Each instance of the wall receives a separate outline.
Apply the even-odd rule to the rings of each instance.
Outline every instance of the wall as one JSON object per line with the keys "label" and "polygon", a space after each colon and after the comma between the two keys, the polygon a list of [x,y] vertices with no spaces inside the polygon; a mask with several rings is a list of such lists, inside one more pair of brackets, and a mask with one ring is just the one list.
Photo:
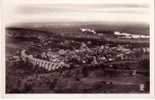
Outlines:
{"label": "wall", "polygon": [[52,62],[40,59],[35,58],[31,55],[27,55],[25,52],[27,51],[23,50],[21,52],[21,57],[24,62],[27,62],[33,64],[33,66],[39,65],[37,66],[40,67],[41,67],[49,71],[54,70],[65,67],[71,67],[67,64],[66,64],[62,61],[55,63],[57,62]]}

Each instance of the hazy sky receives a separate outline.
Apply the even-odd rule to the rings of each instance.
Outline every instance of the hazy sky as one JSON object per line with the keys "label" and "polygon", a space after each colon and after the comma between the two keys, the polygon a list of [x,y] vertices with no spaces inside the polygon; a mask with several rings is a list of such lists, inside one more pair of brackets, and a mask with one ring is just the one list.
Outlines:
{"label": "hazy sky", "polygon": [[58,22],[65,21],[97,21],[102,22],[106,21],[111,22],[132,22],[149,23],[149,7],[150,9],[149,1],[152,1],[150,0],[3,0],[5,4],[5,7],[3,7],[5,17],[4,17],[7,24],[21,22],[45,22],[60,21]]}

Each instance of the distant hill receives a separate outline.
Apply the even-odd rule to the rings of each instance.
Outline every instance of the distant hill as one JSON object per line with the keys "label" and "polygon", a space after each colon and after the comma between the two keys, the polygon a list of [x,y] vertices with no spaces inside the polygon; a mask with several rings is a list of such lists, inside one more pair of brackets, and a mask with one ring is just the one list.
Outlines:
{"label": "distant hill", "polygon": [[9,28],[25,28],[36,30],[49,32],[56,33],[61,33],[59,32],[68,33],[78,33],[80,32],[80,28],[91,28],[98,32],[113,31],[117,31],[130,33],[135,34],[149,34],[149,26],[148,24],[132,23],[110,23],[110,22],[108,23],[104,22],[106,23],[96,22],[54,22],[50,23],[51,22],[47,23],[22,23],[6,27]]}
{"label": "distant hill", "polygon": [[[85,23],[85,25],[80,23],[72,24],[74,23],[68,24],[61,24],[55,23],[57,24],[51,23],[53,24],[24,24],[19,26],[9,27],[6,28],[7,33],[8,37],[9,35],[14,37],[19,40],[31,40],[31,39],[36,41],[41,40],[47,39],[49,37],[61,38],[66,39],[71,39],[81,41],[85,41],[89,40],[94,41],[99,41],[103,43],[114,43],[124,44],[128,43],[135,44],[139,45],[139,44],[148,46],[149,44],[149,39],[123,39],[115,38],[113,34],[113,31],[127,32],[128,31],[121,31],[121,29],[133,31],[135,31],[131,34],[148,34],[147,32],[149,28],[143,25],[138,25],[140,26],[134,27],[132,25],[132,30],[130,30],[131,26],[127,28],[127,26],[121,24],[120,27],[111,25],[99,25]],[[104,34],[101,37],[100,35],[88,34],[82,33],[80,30],[81,27],[87,27],[92,28],[100,32],[107,32],[112,35],[110,35]],[[135,33],[139,31],[140,33]]]}

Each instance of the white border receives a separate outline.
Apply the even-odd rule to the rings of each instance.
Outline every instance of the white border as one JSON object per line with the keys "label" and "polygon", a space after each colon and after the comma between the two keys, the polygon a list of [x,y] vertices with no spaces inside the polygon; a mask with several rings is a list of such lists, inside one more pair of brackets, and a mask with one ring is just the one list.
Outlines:
{"label": "white border", "polygon": [[90,99],[101,98],[111,98],[115,99],[116,97],[119,98],[153,98],[155,95],[155,90],[154,92],[155,87],[154,86],[155,81],[154,79],[155,73],[154,64],[155,66],[154,59],[155,61],[154,57],[155,55],[154,50],[155,50],[154,46],[155,40],[154,42],[155,37],[154,28],[154,0],[150,0],[151,9],[150,10],[151,15],[150,22],[150,93],[148,94],[5,94],[5,23],[3,19],[4,19],[4,14],[3,9],[5,8],[4,5],[1,5],[2,8],[1,13],[1,21],[0,25],[1,29],[0,44],[0,54],[1,52],[0,61],[0,66],[2,70],[1,69],[0,86],[1,90],[2,88],[1,94],[2,98],[35,98],[39,99],[44,98],[63,99],[66,98],[70,99],[77,98],[86,98]]}
{"label": "white border", "polygon": [[150,21],[150,90],[151,94],[155,96],[155,90],[154,92],[155,88],[154,86],[155,84],[155,67],[154,69],[155,65],[154,67],[155,63],[154,60],[155,62],[155,57],[154,59],[155,55],[155,46],[154,48],[155,44],[154,45],[155,41],[155,35],[154,31],[155,33],[154,28],[155,28],[154,25],[154,20],[155,22],[154,17],[155,17],[154,14],[155,9],[154,11],[155,8],[154,7],[154,2],[155,4],[154,0],[151,0],[153,1],[149,3],[151,3],[150,6],[151,7],[150,12],[151,16]]}

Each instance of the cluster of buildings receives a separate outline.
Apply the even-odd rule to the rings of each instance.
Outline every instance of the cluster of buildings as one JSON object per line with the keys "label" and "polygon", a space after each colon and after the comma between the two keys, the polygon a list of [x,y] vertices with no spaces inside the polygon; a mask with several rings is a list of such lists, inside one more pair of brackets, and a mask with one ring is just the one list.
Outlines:
{"label": "cluster of buildings", "polygon": [[140,38],[143,39],[149,39],[149,35],[145,35],[137,34],[126,33],[122,33],[118,31],[115,31],[114,34],[115,35],[119,37],[120,38],[127,38],[140,39]]}
{"label": "cluster of buildings", "polygon": [[[64,67],[69,67],[71,63],[72,65],[76,64],[80,65],[85,64],[98,64],[108,62],[116,61],[133,60],[137,58],[136,53],[141,51],[144,53],[149,53],[149,48],[144,48],[146,47],[140,48],[131,48],[133,49],[123,46],[125,45],[115,45],[111,46],[108,44],[93,44],[91,40],[87,41],[80,41],[72,39],[73,40],[53,39],[55,38],[51,39],[48,38],[47,41],[45,41],[41,43],[38,44],[41,46],[37,47],[43,49],[43,52],[33,55],[27,55],[25,50],[22,50],[21,55],[22,60],[26,62],[27,61],[28,61],[34,65],[34,66],[37,65],[44,68],[48,70],[48,71],[53,70]],[[147,35],[140,35],[125,33],[123,33],[116,31],[113,34],[121,38],[136,38],[134,39],[141,38],[149,38],[149,36]],[[97,32],[93,29],[87,28],[80,28],[81,32],[85,33],[97,34],[95,33]],[[87,34],[88,38],[91,36],[94,38],[94,35],[91,35]],[[85,35],[84,38],[86,38]],[[55,50],[55,51],[52,50],[56,49]]]}
{"label": "cluster of buildings", "polygon": [[[58,51],[54,52],[53,53],[51,49],[43,52],[39,54],[37,54],[41,57],[37,58],[39,56],[33,55],[26,55],[25,51],[24,49],[21,53],[23,61],[27,62],[26,61],[27,58],[27,61],[31,62],[34,66],[37,65],[46,69],[49,71],[51,70],[55,70],[60,68],[67,67],[67,68],[71,66],[69,65],[81,65],[85,64],[96,65],[108,62],[117,61],[133,60],[137,58],[135,54],[136,52],[140,52],[138,51],[140,50],[135,48],[132,50],[123,46],[124,45],[119,45],[110,47],[108,44],[95,46],[96,47],[88,47],[86,43],[84,42],[82,42],[80,47],[72,50],[66,49],[59,49]],[[146,48],[142,48],[141,50],[144,52],[148,52],[148,49]]]}
{"label": "cluster of buildings", "polygon": [[[53,70],[64,67],[64,66],[69,68],[70,64],[76,64],[80,65],[85,64],[98,64],[108,62],[116,61],[133,60],[137,58],[136,53],[138,52],[149,53],[149,49],[148,47],[136,48],[131,48],[133,49],[123,46],[125,45],[116,45],[110,46],[110,44],[93,44],[93,42],[89,40],[90,41],[85,41],[69,40],[49,39],[45,42],[41,43],[38,44],[41,46],[37,47],[43,49],[43,52],[34,55],[31,53],[29,53],[33,55],[27,55],[25,50],[22,50],[21,54],[22,56],[22,60],[26,62],[27,61],[31,62],[34,66],[37,65],[44,68],[48,70],[48,71]],[[132,37],[133,38],[137,38],[138,36],[141,38],[149,38],[149,36],[141,35],[135,35],[126,33],[114,32],[115,35],[122,36],[126,38]],[[84,32],[90,31],[90,32],[94,33],[96,32],[92,29],[87,29],[81,28],[81,31]],[[56,47],[57,50],[53,51]]]}
{"label": "cluster of buildings", "polygon": [[[126,33],[117,31],[114,31],[113,33],[114,35],[119,37],[120,38],[126,38],[139,39],[139,38],[144,39],[149,39],[149,35],[137,34]],[[86,28],[80,28],[81,32],[84,33],[89,33],[94,34],[103,35],[101,33],[97,33],[94,29]]]}
{"label": "cluster of buildings", "polygon": [[84,33],[89,33],[96,34],[96,31],[94,29],[86,28],[80,28],[81,32]]}

